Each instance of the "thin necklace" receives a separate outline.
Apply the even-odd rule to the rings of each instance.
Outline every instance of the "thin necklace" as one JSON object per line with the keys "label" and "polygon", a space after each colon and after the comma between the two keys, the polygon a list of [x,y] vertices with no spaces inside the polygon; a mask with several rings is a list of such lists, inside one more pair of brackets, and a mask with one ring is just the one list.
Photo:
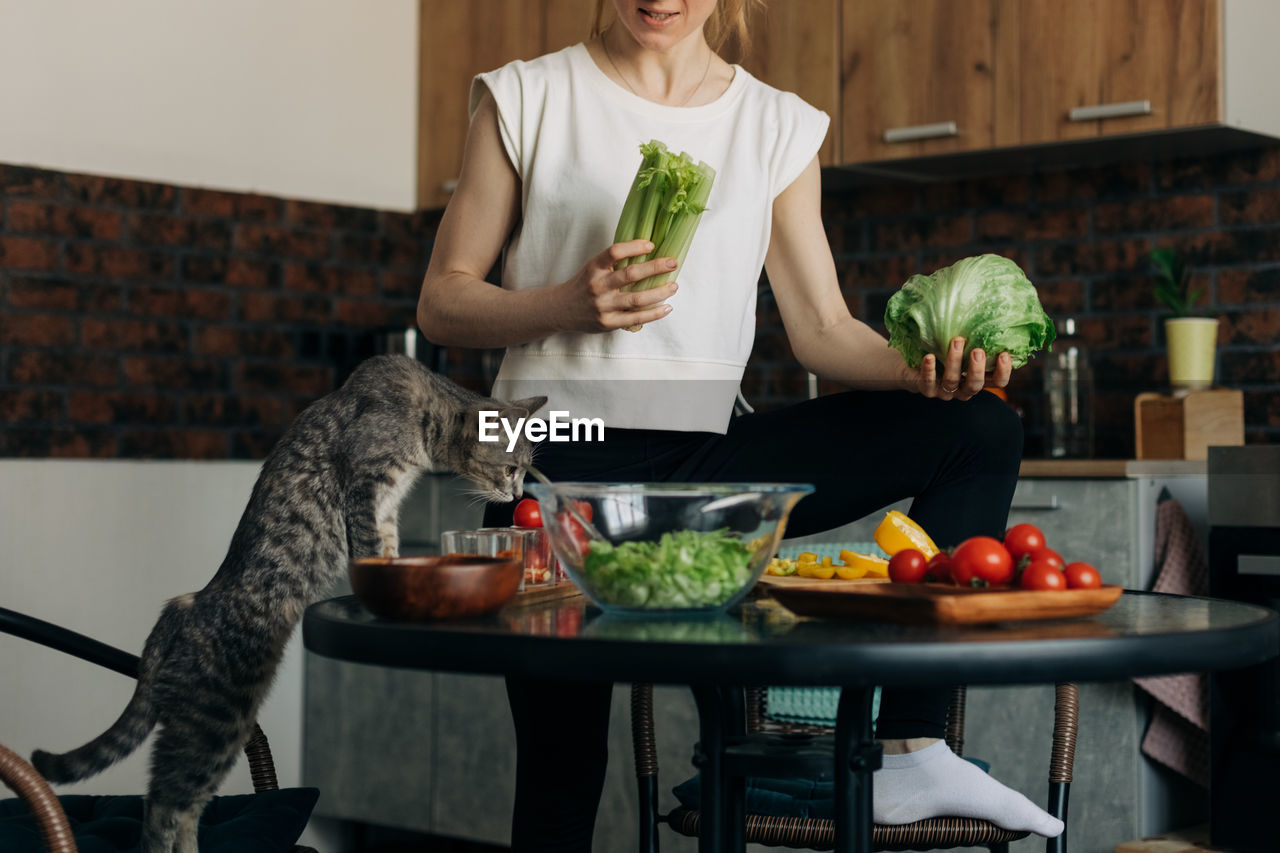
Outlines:
{"label": "thin necklace", "polygon": [[[606,56],[611,66],[619,77],[633,94],[645,100],[649,100],[640,94],[630,83],[620,70],[612,58],[607,42],[608,30],[606,30],[601,39]],[[713,52],[709,50],[707,63],[702,77],[697,85],[681,103],[675,106],[682,109],[702,87],[708,76]]]}

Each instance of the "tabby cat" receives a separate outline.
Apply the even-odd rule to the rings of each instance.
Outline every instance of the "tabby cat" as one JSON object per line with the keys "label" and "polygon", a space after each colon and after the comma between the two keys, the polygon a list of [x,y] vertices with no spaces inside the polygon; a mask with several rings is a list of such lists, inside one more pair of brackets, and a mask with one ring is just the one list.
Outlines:
{"label": "tabby cat", "polygon": [[136,750],[153,728],[160,726],[153,747],[142,853],[196,853],[197,819],[247,741],[286,644],[307,605],[318,599],[344,573],[350,557],[398,555],[398,507],[422,471],[452,471],[472,481],[487,500],[506,502],[520,496],[532,448],[525,438],[508,453],[507,442],[479,442],[479,410],[497,410],[507,419],[526,417],[547,402],[545,396],[504,403],[470,392],[405,356],[388,354],[361,363],[342,387],[304,409],[268,455],[220,568],[205,589],[169,600],[144,646],[136,690],[118,720],[105,733],[78,749],[58,755],[36,750],[31,761],[51,782],[68,783],[96,774]]}

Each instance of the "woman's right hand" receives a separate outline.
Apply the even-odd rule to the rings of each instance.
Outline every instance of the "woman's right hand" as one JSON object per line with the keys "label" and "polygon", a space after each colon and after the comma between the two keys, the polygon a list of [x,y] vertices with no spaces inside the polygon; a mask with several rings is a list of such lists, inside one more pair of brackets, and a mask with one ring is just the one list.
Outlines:
{"label": "woman's right hand", "polygon": [[660,258],[615,269],[617,262],[625,258],[641,256],[653,251],[653,244],[642,239],[615,244],[591,259],[577,275],[562,285],[563,326],[566,331],[589,332],[604,332],[640,326],[667,316],[673,308],[663,303],[677,291],[677,284],[673,281],[663,286],[644,291],[624,292],[621,288],[653,275],[670,272],[677,266],[673,258]]}

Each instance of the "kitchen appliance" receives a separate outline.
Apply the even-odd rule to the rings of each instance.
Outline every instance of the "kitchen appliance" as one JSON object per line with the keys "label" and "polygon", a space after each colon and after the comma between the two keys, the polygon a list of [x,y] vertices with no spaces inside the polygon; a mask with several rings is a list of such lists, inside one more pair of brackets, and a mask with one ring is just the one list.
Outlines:
{"label": "kitchen appliance", "polygon": [[[1280,658],[1243,670],[1213,674],[1211,679],[1210,734],[1210,830],[1212,847],[1248,853],[1275,851],[1280,830],[1280,708]],[[1250,445],[1208,448],[1208,492],[1210,595],[1280,609],[1280,445]]]}

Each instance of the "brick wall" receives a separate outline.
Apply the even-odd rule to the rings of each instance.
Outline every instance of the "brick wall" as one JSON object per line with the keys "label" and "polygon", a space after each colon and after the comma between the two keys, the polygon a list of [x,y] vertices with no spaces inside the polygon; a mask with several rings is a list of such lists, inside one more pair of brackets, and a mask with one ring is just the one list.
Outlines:
{"label": "brick wall", "polygon": [[0,456],[261,458],[301,407],[333,388],[359,359],[374,352],[374,331],[413,324],[417,293],[437,218],[282,199],[0,165]]}
{"label": "brick wall", "polygon": [[[1161,309],[1153,299],[1147,256],[1152,247],[1171,246],[1183,252],[1209,297],[1201,306],[1220,319],[1217,383],[1244,390],[1247,442],[1280,442],[1280,147],[1263,150],[1182,161],[1137,161],[1084,170],[1047,171],[978,180],[872,188],[827,197],[824,216],[846,299],[854,313],[880,328],[888,296],[912,273],[927,273],[974,253],[993,252],[1011,257],[1027,270],[1051,316],[1076,316],[1096,363],[1097,455],[1126,458],[1133,454],[1133,397],[1140,391],[1168,390]],[[773,301],[762,287],[760,316],[762,325],[745,393],[767,407],[805,396],[805,375],[793,366]],[[1039,369],[1034,361],[1015,375],[1009,397],[1024,412],[1029,455],[1041,452]]]}
{"label": "brick wall", "polygon": [[[339,383],[355,363],[373,352],[376,332],[410,325],[438,214],[406,214],[0,165],[0,457],[260,458],[301,408]],[[1146,272],[1146,253],[1156,245],[1172,245],[1186,252],[1220,319],[1218,382],[1244,390],[1248,442],[1280,441],[1280,149],[1272,149],[1184,162],[1135,161],[1089,170],[1039,172],[979,180],[875,188],[827,197],[824,214],[847,300],[856,315],[878,323],[889,295],[908,277],[984,250],[1010,255],[1027,269],[1051,315],[1075,315],[1094,352],[1097,377],[1099,455],[1131,456],[1133,394],[1163,387],[1166,377],[1160,316]],[[793,362],[767,287],[761,289],[759,337],[744,386],[749,399],[765,408],[805,397],[806,376]],[[1040,433],[1038,373],[1034,362],[1019,373],[1009,391],[1026,416],[1029,454],[1037,452]],[[448,350],[448,376],[482,391],[489,366],[481,353]]]}

